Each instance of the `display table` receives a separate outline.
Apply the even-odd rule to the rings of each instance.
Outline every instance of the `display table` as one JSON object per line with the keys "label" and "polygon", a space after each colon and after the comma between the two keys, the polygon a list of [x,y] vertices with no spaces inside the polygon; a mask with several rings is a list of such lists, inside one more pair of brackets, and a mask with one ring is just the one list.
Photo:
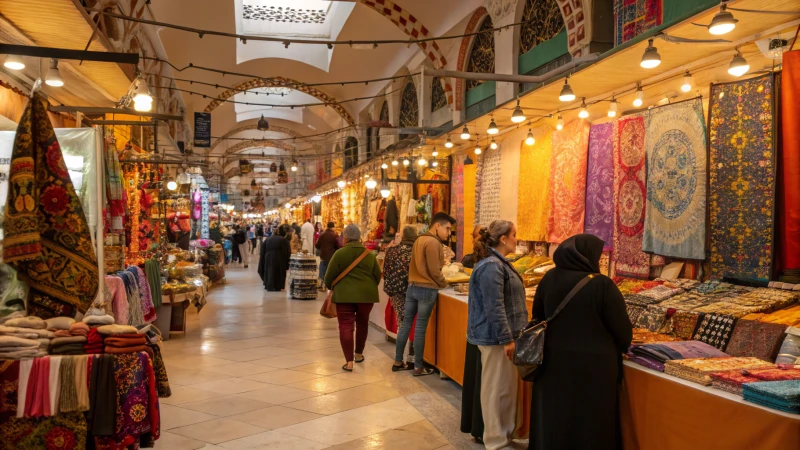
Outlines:
{"label": "display table", "polygon": [[624,365],[624,380],[620,398],[623,448],[627,450],[665,450],[706,449],[751,450],[800,449],[800,415],[791,414],[763,407],[745,401],[739,396],[667,375],[626,361]]}

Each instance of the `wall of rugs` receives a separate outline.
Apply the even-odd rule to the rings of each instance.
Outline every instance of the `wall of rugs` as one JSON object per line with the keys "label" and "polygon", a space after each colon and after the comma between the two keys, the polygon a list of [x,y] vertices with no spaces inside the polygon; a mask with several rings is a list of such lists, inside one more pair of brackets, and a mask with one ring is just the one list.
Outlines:
{"label": "wall of rugs", "polygon": [[[487,150],[480,155],[468,154],[475,163],[475,200],[466,191],[472,184],[467,164],[461,170],[464,195],[453,194],[454,201],[464,201],[463,205],[453,204],[460,217],[473,219],[465,228],[464,236],[467,241],[471,225],[487,225],[498,218],[515,221],[519,240],[557,244],[573,234],[588,232],[605,240],[611,274],[644,279],[659,275],[659,268],[674,260],[687,262],[683,276],[721,278],[760,283],[772,279],[775,254],[776,212],[776,143],[780,75],[770,74],[736,82],[711,85],[710,99],[700,97],[593,123],[579,118],[565,124],[561,131],[545,127],[534,129],[535,144],[526,145],[527,128],[507,135],[498,150]],[[466,242],[460,252],[468,254]]]}

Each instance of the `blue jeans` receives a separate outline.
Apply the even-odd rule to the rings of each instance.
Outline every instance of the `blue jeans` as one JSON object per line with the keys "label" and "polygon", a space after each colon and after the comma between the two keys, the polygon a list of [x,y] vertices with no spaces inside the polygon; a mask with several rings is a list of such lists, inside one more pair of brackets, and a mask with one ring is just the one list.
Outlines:
{"label": "blue jeans", "polygon": [[401,329],[398,332],[396,342],[396,353],[395,362],[403,362],[403,353],[409,337],[414,318],[416,316],[414,365],[416,370],[424,368],[423,362],[425,343],[425,335],[427,330],[427,326],[438,296],[438,290],[434,289],[410,285],[407,290],[404,317]]}
{"label": "blue jeans", "polygon": [[326,271],[327,273],[328,262],[320,260],[319,271],[319,278],[323,280],[323,282],[324,282]]}

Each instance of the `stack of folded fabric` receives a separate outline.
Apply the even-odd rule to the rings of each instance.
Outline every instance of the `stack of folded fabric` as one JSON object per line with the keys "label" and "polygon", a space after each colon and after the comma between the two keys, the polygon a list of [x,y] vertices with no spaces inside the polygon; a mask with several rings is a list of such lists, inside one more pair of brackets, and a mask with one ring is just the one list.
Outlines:
{"label": "stack of folded fabric", "polygon": [[71,336],[80,336],[87,337],[90,330],[90,326],[82,322],[78,322],[70,325],[69,331]]}
{"label": "stack of folded fabric", "polygon": [[705,358],[674,360],[666,361],[664,373],[683,379],[701,384],[707,386],[712,384],[711,373],[735,370],[769,368],[774,368],[775,366],[760,359],[752,357],[724,357],[720,358]]}
{"label": "stack of folded fabric", "polygon": [[784,340],[785,336],[786,326],[782,324],[770,323],[741,319],[736,324],[725,352],[733,356],[753,356],[770,362],[774,361]]}
{"label": "stack of folded fabric", "polygon": [[793,326],[788,328],[786,331],[786,335],[781,346],[777,357],[775,361],[778,364],[800,364],[800,327]]}
{"label": "stack of folded fabric", "polygon": [[727,357],[730,356],[709,345],[698,341],[676,341],[674,342],[664,342],[635,345],[631,346],[628,356],[630,360],[646,367],[663,372],[665,362],[672,360],[688,359],[695,358],[712,358]]}
{"label": "stack of folded fabric", "polygon": [[738,395],[742,395],[743,384],[747,383],[758,382],[759,380],[751,375],[745,370],[732,370],[728,371],[711,373],[710,376],[712,381],[711,386],[718,389]]}
{"label": "stack of folded fabric", "polygon": [[0,335],[0,359],[13,360],[32,358],[42,356],[39,348],[40,344],[36,339],[23,338],[14,336]]}
{"label": "stack of folded fabric", "polygon": [[104,341],[104,352],[112,354],[134,353],[142,351],[146,351],[153,352],[148,347],[146,339],[144,335],[136,333],[124,333],[120,334],[116,334],[106,337]]}
{"label": "stack of folded fabric", "polygon": [[89,330],[87,337],[87,341],[84,346],[84,350],[86,354],[102,354],[104,346],[104,336],[98,332],[98,327],[94,327]]}
{"label": "stack of folded fabric", "polygon": [[661,342],[668,342],[679,341],[680,339],[670,335],[654,332],[644,328],[635,328],[632,330],[633,334],[632,343],[637,344],[641,344]]}
{"label": "stack of folded fabric", "polygon": [[0,336],[6,336],[34,340],[36,341],[37,351],[35,357],[45,356],[50,343],[50,339],[56,336],[54,332],[46,329],[47,324],[41,318],[34,316],[25,316],[21,317],[16,317],[5,321],[4,325],[0,326]]}
{"label": "stack of folded fabric", "polygon": [[115,320],[113,316],[106,314],[104,310],[97,308],[89,308],[85,316],[83,317],[82,322],[90,326],[100,326],[114,324]]}
{"label": "stack of folded fabric", "polygon": [[777,381],[800,380],[800,366],[788,365],[778,365],[777,367],[768,369],[747,370],[748,374],[749,375],[755,378],[759,381]]}
{"label": "stack of folded fabric", "polygon": [[83,336],[71,336],[67,337],[56,337],[50,342],[49,353],[53,355],[81,355],[85,354],[84,348],[84,344],[87,340],[87,338]]}
{"label": "stack of folded fabric", "polygon": [[744,400],[775,409],[795,414],[800,414],[800,380],[792,380],[788,381],[762,382],[747,383],[743,385],[743,396]]}

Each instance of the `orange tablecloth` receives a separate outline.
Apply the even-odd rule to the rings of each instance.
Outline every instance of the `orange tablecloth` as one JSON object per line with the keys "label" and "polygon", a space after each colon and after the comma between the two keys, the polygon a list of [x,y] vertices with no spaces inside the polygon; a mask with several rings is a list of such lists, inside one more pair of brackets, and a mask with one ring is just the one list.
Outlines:
{"label": "orange tablecloth", "polygon": [[620,401],[624,450],[677,450],[698,449],[757,450],[800,449],[800,416],[769,409],[747,402],[736,395],[673,377],[627,362],[624,367],[624,381]]}

